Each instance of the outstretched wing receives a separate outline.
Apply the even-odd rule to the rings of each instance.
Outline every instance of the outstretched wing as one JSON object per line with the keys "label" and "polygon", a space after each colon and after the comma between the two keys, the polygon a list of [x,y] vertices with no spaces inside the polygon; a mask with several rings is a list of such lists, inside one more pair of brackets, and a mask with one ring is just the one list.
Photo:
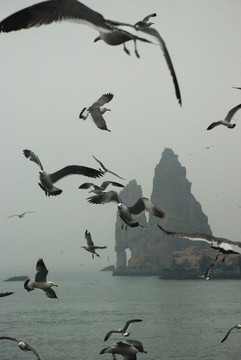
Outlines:
{"label": "outstretched wing", "polygon": [[122,202],[120,197],[119,196],[117,192],[113,191],[107,191],[109,192],[104,192],[100,194],[92,196],[87,198],[88,202],[92,203],[93,204],[103,204],[111,202],[115,202],[120,203]]}
{"label": "outstretched wing", "polygon": [[221,124],[221,122],[219,121],[215,122],[214,122],[209,125],[207,129],[208,130],[210,130]]}
{"label": "outstretched wing", "polygon": [[221,341],[222,344],[227,338],[233,329],[236,328],[237,325],[233,326],[233,327],[229,329],[227,333]]}
{"label": "outstretched wing", "polygon": [[236,106],[229,111],[225,119],[226,121],[230,122],[234,114],[241,108],[241,104],[240,104]]}
{"label": "outstretched wing", "polygon": [[165,217],[165,213],[158,207],[151,202],[152,201],[147,198],[139,198],[133,206],[127,208],[132,214],[139,214],[143,211],[145,210],[149,212],[151,214],[157,217],[161,218]]}
{"label": "outstretched wing", "polygon": [[102,162],[98,160],[95,156],[92,155],[93,157],[100,165],[105,172],[108,172],[116,176],[121,179],[126,180],[115,173],[107,169]]}
{"label": "outstretched wing", "polygon": [[107,127],[105,120],[103,117],[99,107],[95,107],[91,106],[88,110],[95,124],[99,129],[109,131],[110,133],[110,131]]}
{"label": "outstretched wing", "polygon": [[48,271],[42,258],[37,261],[36,268],[35,281],[38,282],[46,282]]}
{"label": "outstretched wing", "polygon": [[41,2],[23,9],[9,16],[3,20],[0,24],[0,32],[6,32],[15,31],[23,29],[26,29],[37,26],[46,25],[57,21],[61,21],[66,20],[72,21],[74,20],[80,23],[86,24],[98,30],[99,28],[104,29],[109,29],[110,27],[106,22],[102,15],[94,11],[80,2],[76,0],[51,0],[47,1]]}
{"label": "outstretched wing", "polygon": [[85,238],[87,242],[87,244],[89,247],[93,247],[94,245],[93,240],[92,242],[92,238],[90,232],[89,233],[87,229],[85,232]]}
{"label": "outstretched wing", "polygon": [[33,151],[26,149],[24,150],[23,151],[23,152],[26,158],[28,158],[32,161],[36,163],[38,166],[39,164],[40,169],[43,170],[43,167],[38,157]]}
{"label": "outstretched wing", "polygon": [[118,187],[123,187],[125,186],[121,184],[116,182],[110,181],[104,181],[101,185],[100,187],[103,191],[104,190],[110,185]]}
{"label": "outstretched wing", "polygon": [[133,319],[128,321],[127,321],[123,329],[123,332],[126,332],[132,323],[140,322],[144,320],[140,319]]}
{"label": "outstretched wing", "polygon": [[58,298],[55,292],[52,288],[48,288],[43,290],[45,294],[48,298],[55,298],[59,299]]}
{"label": "outstretched wing", "polygon": [[88,189],[92,186],[95,186],[95,184],[91,183],[84,183],[78,187],[80,188],[78,189]]}
{"label": "outstretched wing", "polygon": [[142,27],[140,31],[141,31],[150,35],[156,38],[161,48],[168,67],[172,77],[174,85],[176,97],[177,98],[180,105],[182,105],[182,101],[181,94],[178,82],[172,61],[168,51],[166,45],[164,41],[158,32],[158,31],[153,28],[147,27],[143,28]]}
{"label": "outstretched wing", "polygon": [[4,297],[8,296],[12,294],[14,294],[14,292],[2,292],[4,293],[0,293],[0,297]]}
{"label": "outstretched wing", "polygon": [[54,183],[61,179],[62,178],[69,175],[81,175],[89,177],[96,178],[103,176],[103,172],[100,171],[95,169],[83,166],[73,165],[69,165],[71,166],[67,166],[55,172],[56,173],[49,174],[51,181]]}
{"label": "outstretched wing", "polygon": [[98,107],[102,106],[106,103],[110,102],[112,99],[114,95],[112,93],[108,93],[103,95],[95,102],[94,102],[88,110],[89,110],[94,107]]}

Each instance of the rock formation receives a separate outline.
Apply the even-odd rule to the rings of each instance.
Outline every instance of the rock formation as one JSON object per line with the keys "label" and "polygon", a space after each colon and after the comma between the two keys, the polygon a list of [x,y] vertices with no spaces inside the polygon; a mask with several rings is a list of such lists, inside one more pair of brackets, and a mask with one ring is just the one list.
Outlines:
{"label": "rock formation", "polygon": [[[186,169],[182,166],[178,160],[178,156],[170,149],[164,149],[161,159],[155,170],[151,200],[163,210],[166,214],[166,218],[162,220],[150,215],[148,223],[144,212],[137,220],[148,229],[142,231],[141,227],[135,228],[121,229],[122,221],[117,214],[116,228],[115,232],[116,246],[115,248],[117,256],[116,268],[112,275],[159,275],[164,278],[195,278],[199,275],[203,274],[209,265],[214,262],[216,252],[210,248],[210,245],[204,242],[195,242],[185,239],[180,239],[164,234],[156,225],[159,221],[164,228],[176,231],[202,232],[211,234],[211,230],[209,225],[207,216],[204,213],[200,204],[195,198],[191,192],[191,184],[186,177]],[[240,261],[239,256],[229,256],[224,264],[220,261],[216,262],[212,272],[217,277],[235,277],[240,276]],[[125,205],[132,205],[139,197],[143,196],[141,186],[137,184],[133,179],[120,193],[120,197]],[[127,263],[126,249],[130,249],[131,253],[131,257]],[[230,273],[230,266],[232,270]]]}

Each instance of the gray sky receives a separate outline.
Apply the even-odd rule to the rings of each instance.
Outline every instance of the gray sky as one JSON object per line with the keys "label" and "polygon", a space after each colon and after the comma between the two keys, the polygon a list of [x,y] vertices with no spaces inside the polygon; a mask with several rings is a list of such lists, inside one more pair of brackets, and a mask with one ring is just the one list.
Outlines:
{"label": "gray sky", "polygon": [[[121,46],[111,47],[102,42],[92,42],[99,33],[87,26],[64,22],[1,35],[1,147],[1,232],[0,269],[14,275],[16,270],[24,273],[34,268],[37,259],[43,256],[49,271],[65,266],[76,270],[89,266],[100,268],[115,262],[114,241],[114,231],[116,216],[116,204],[94,205],[86,203],[87,191],[78,189],[79,185],[92,179],[81,176],[70,176],[56,183],[64,192],[59,196],[47,198],[38,185],[38,166],[24,157],[22,149],[30,149],[38,155],[46,171],[53,172],[67,165],[76,164],[99,168],[92,154],[101,160],[109,169],[128,179],[124,184],[135,178],[142,187],[144,196],[150,197],[155,166],[159,161],[165,147],[172,148],[187,171],[187,178],[192,184],[192,192],[208,217],[214,235],[240,241],[241,199],[241,171],[239,155],[241,148],[241,110],[234,117],[237,125],[234,130],[221,126],[209,131],[205,131],[210,123],[224,118],[229,110],[241,102],[241,91],[232,89],[232,85],[241,87],[241,24],[240,20],[241,2],[234,0],[144,0],[98,0],[87,0],[83,3],[101,13],[105,18],[133,24],[152,12],[157,12],[154,26],[166,42],[178,78],[183,100],[182,109],[176,100],[172,80],[160,48],[156,45],[137,43],[141,58],[137,59],[134,54],[132,41],[127,44],[132,56],[127,56]],[[84,122],[78,118],[80,111],[106,92],[112,92],[115,98],[107,105],[113,110],[104,115],[111,133],[99,130],[90,119]],[[86,228],[90,231],[95,243],[109,246],[100,259],[91,260],[91,255],[79,247],[85,243],[84,234]],[[0,7],[2,19],[16,11],[37,2],[32,0],[1,0]],[[22,219],[5,217],[24,211],[36,211]],[[106,175],[105,180],[119,181],[114,177]],[[210,145],[214,145],[209,151],[202,148]],[[111,258],[108,264],[107,255]]]}

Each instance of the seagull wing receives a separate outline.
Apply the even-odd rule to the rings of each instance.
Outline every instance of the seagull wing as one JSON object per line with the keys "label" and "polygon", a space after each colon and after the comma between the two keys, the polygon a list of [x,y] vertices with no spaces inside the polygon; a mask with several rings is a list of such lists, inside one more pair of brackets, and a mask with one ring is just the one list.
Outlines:
{"label": "seagull wing", "polygon": [[6,218],[16,217],[14,216],[20,216],[18,215],[11,215]]}
{"label": "seagull wing", "polygon": [[207,129],[208,130],[210,130],[221,124],[221,122],[219,121],[215,122],[214,122],[209,125]]}
{"label": "seagull wing", "polygon": [[100,194],[92,196],[87,198],[89,203],[96,204],[103,204],[111,202],[115,202],[120,203],[122,202],[117,192],[113,191],[107,191],[109,192],[104,192]]}
{"label": "seagull wing", "polygon": [[137,358],[136,354],[131,354],[133,355],[121,355],[124,360],[136,360]]}
{"label": "seagull wing", "polygon": [[154,37],[158,40],[160,46],[163,52],[163,54],[170,72],[173,80],[175,90],[176,98],[177,98],[180,105],[182,105],[182,101],[181,94],[178,82],[174,68],[172,63],[171,58],[167,49],[166,45],[164,41],[156,29],[148,27],[149,28],[143,28],[139,31],[141,31],[150,35]]}
{"label": "seagull wing", "polygon": [[43,259],[39,259],[37,262],[36,267],[36,271],[37,271],[35,275],[35,281],[38,282],[46,282],[47,278],[48,271],[44,263]]}
{"label": "seagull wing", "polygon": [[236,325],[232,327],[228,330],[228,332],[227,333],[221,341],[222,344],[227,338],[233,329],[236,328],[237,325]]}
{"label": "seagull wing", "polygon": [[133,319],[128,321],[127,321],[123,329],[122,329],[124,333],[126,332],[132,323],[144,321],[141,319]]}
{"label": "seagull wing", "polygon": [[6,32],[15,31],[23,29],[26,29],[37,26],[46,25],[58,21],[68,20],[86,24],[98,30],[107,30],[111,28],[106,22],[103,16],[76,0],[50,0],[48,1],[41,2],[23,9],[5,18],[0,24],[0,32]]}
{"label": "seagull wing", "polygon": [[47,288],[43,289],[43,290],[45,294],[48,298],[58,298],[55,292],[52,288]]}
{"label": "seagull wing", "polygon": [[149,212],[149,213],[153,215],[161,218],[165,217],[165,213],[159,208],[155,205],[147,198],[139,198],[133,206],[129,207],[128,208],[129,212],[136,215],[141,213],[141,212],[145,210]]}
{"label": "seagull wing", "polygon": [[67,166],[55,172],[56,173],[49,174],[51,181],[54,183],[61,179],[62,178],[69,175],[80,175],[96,178],[104,175],[103,174],[101,171],[91,168],[83,166],[73,165],[69,165],[71,166]]}
{"label": "seagull wing", "polygon": [[155,13],[153,13],[145,17],[143,17],[145,18],[141,21],[146,22],[152,17],[156,17],[158,15]]}
{"label": "seagull wing", "polygon": [[209,277],[209,275],[213,266],[214,266],[214,262],[213,264],[211,264],[208,268],[205,273],[205,277]]}
{"label": "seagull wing", "polygon": [[241,109],[241,104],[240,104],[236,106],[229,111],[225,119],[226,122],[227,120],[230,124],[230,122],[234,114],[240,109]]}
{"label": "seagull wing", "polygon": [[92,242],[92,238],[90,232],[89,233],[87,229],[85,232],[85,238],[87,242],[87,244],[89,247],[93,247],[94,245],[93,240]]}
{"label": "seagull wing", "polygon": [[83,184],[79,186],[79,189],[89,189],[90,187],[96,185],[92,183],[83,183]]}
{"label": "seagull wing", "polygon": [[14,292],[3,292],[5,293],[0,293],[0,297],[4,297],[8,296],[12,294],[14,294]]}
{"label": "seagull wing", "polygon": [[118,187],[123,187],[125,186],[121,184],[116,182],[110,181],[104,181],[101,185],[100,187],[103,191],[104,190],[110,185]]}
{"label": "seagull wing", "polygon": [[106,103],[110,102],[112,99],[114,95],[112,93],[108,93],[103,95],[102,95],[97,101],[92,104],[90,108],[94,107],[98,107],[102,106]]}
{"label": "seagull wing", "polygon": [[107,127],[105,120],[103,117],[99,107],[95,107],[91,106],[88,110],[95,124],[99,129],[104,130],[110,131]]}
{"label": "seagull wing", "polygon": [[110,330],[106,335],[104,339],[104,341],[107,341],[113,333],[120,333],[120,331],[118,330]]}
{"label": "seagull wing", "polygon": [[95,156],[92,155],[93,157],[100,165],[105,172],[108,172],[116,176],[121,179],[126,180],[115,173],[107,169],[102,162],[98,160]]}
{"label": "seagull wing", "polygon": [[36,163],[38,166],[39,164],[40,169],[43,170],[43,167],[38,157],[33,151],[26,149],[24,150],[23,151],[23,152],[26,158],[28,158],[32,161]]}

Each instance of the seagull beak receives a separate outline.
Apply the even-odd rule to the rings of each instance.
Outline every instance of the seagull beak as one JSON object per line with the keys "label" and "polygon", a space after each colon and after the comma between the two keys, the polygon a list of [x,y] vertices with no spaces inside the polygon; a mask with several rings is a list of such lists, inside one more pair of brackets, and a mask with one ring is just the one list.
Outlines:
{"label": "seagull beak", "polygon": [[147,353],[147,351],[145,350],[142,351],[145,353]]}
{"label": "seagull beak", "polygon": [[101,37],[99,36],[95,38],[94,41],[95,42],[99,41],[100,39],[101,41]]}

